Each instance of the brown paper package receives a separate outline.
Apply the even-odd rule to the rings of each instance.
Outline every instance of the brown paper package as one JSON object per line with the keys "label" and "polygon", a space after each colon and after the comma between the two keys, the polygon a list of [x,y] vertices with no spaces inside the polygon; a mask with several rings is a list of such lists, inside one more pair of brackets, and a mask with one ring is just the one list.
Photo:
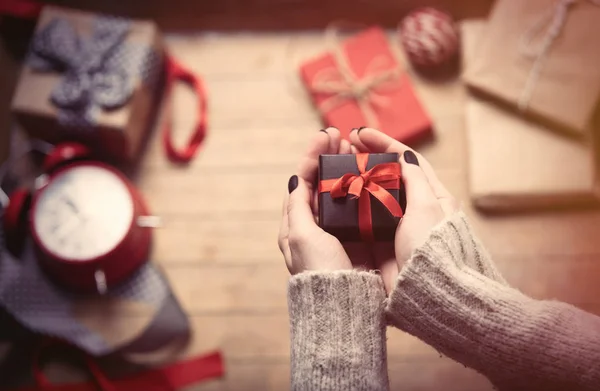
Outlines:
{"label": "brown paper package", "polygon": [[[92,131],[86,132],[69,130],[57,122],[58,109],[50,101],[51,92],[63,75],[57,72],[37,72],[24,63],[12,103],[12,110],[18,122],[31,137],[42,139],[54,143],[65,140],[77,140],[88,144],[107,157],[126,162],[137,158],[145,136],[154,123],[156,110],[162,88],[161,83],[157,83],[156,88],[151,88],[140,79],[136,80],[133,94],[125,105],[114,110],[102,110]],[[36,33],[54,18],[64,18],[73,24],[78,34],[85,38],[89,38],[96,14],[51,6],[45,6],[41,14],[36,29]],[[161,62],[164,54],[162,41],[157,27],[153,22],[134,20],[131,25],[125,44],[147,45],[153,47]]]}
{"label": "brown paper package", "polygon": [[[548,129],[564,131],[576,137],[588,138],[600,95],[600,51],[597,46],[600,35],[600,6],[587,1],[580,1],[569,7],[563,27],[559,35],[551,45],[547,55],[542,61],[539,79],[534,83],[531,98],[524,113],[539,122],[544,122]],[[464,78],[470,88],[501,101],[511,108],[516,109],[534,64],[534,57],[525,56],[520,48],[524,35],[542,18],[547,17],[540,32],[533,41],[533,46],[538,47],[547,33],[556,9],[557,1],[545,0],[498,0],[492,10],[486,32],[479,45],[477,55],[467,66]]]}
{"label": "brown paper package", "polygon": [[[591,144],[548,130],[542,125],[524,118],[499,106],[493,101],[470,95],[466,104],[466,117],[469,158],[469,184],[471,197],[477,207],[492,211],[514,211],[526,209],[553,208],[595,204],[599,204],[599,198],[596,179],[597,169]],[[462,23],[463,61],[468,66],[479,54],[480,40],[487,26],[485,22],[479,19]]]}

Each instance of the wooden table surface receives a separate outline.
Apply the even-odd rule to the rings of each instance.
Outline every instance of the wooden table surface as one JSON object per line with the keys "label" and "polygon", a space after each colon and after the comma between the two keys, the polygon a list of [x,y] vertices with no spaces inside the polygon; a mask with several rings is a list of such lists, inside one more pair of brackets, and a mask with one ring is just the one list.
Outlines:
{"label": "wooden table surface", "polygon": [[[154,210],[165,218],[165,227],[156,234],[155,258],[165,269],[194,326],[195,335],[190,354],[218,347],[224,350],[227,363],[227,379],[198,387],[209,390],[280,390],[288,388],[289,365],[288,319],[286,301],[286,285],[288,274],[276,243],[282,198],[289,178],[312,135],[321,128],[321,123],[297,76],[298,64],[324,50],[322,33],[289,34],[172,36],[167,40],[172,54],[205,78],[210,100],[210,134],[202,152],[188,168],[174,167],[167,162],[156,136],[144,160],[139,183]],[[420,149],[452,193],[464,203],[464,208],[507,279],[517,288],[535,297],[562,299],[600,314],[600,267],[598,260],[600,245],[595,228],[600,227],[600,213],[583,212],[505,217],[485,217],[472,209],[467,192],[466,149],[463,110],[465,91],[458,80],[441,83],[428,82],[415,76],[413,80],[419,96],[435,122],[436,140]],[[439,355],[435,350],[407,334],[390,329],[388,347],[390,374],[393,389],[487,390],[492,388],[483,377]],[[182,141],[194,118],[193,98],[182,89],[175,102],[178,136]]]}
{"label": "wooden table surface", "polygon": [[[172,55],[204,77],[209,97],[210,133],[199,156],[187,167],[174,166],[166,160],[158,135],[154,135],[142,163],[138,183],[153,211],[164,218],[164,227],[156,232],[153,259],[163,267],[177,295],[191,319],[195,335],[185,354],[198,354],[217,348],[223,351],[227,365],[225,378],[189,388],[195,390],[284,390],[289,388],[289,332],[286,297],[287,271],[277,246],[277,236],[282,197],[287,189],[287,182],[312,135],[321,128],[320,121],[297,76],[298,64],[324,50],[323,34],[316,32],[287,34],[211,34],[168,36],[167,43]],[[435,122],[436,140],[419,148],[435,168],[441,180],[459,200],[508,281],[523,292],[537,298],[557,298],[600,314],[600,277],[598,228],[600,224],[600,212],[583,211],[512,216],[484,216],[474,210],[469,201],[467,186],[465,128],[463,114],[465,91],[459,81],[429,82],[416,76],[412,78],[419,96]],[[393,390],[485,391],[493,389],[484,377],[440,355],[432,348],[405,333],[388,329],[389,371]],[[195,118],[195,99],[183,86],[177,89],[174,104],[176,138],[183,143]]]}

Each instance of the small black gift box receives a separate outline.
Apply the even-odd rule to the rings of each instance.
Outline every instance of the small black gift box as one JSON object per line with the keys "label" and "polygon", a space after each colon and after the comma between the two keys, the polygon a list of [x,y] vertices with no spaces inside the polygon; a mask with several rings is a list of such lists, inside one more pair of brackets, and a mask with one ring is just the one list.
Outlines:
{"label": "small black gift box", "polygon": [[406,205],[406,198],[401,179],[401,173],[398,153],[385,153],[383,154],[357,154],[321,155],[319,161],[319,223],[322,228],[343,242],[371,241],[392,241],[397,227]]}

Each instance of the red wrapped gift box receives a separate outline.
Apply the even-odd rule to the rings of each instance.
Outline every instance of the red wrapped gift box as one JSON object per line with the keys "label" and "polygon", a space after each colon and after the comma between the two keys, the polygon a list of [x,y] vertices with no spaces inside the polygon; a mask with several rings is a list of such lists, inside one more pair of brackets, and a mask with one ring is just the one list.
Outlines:
{"label": "red wrapped gift box", "polygon": [[431,135],[432,130],[431,121],[415,94],[410,79],[391,50],[390,45],[382,29],[377,27],[371,27],[348,39],[340,45],[333,45],[334,51],[302,65],[300,70],[303,81],[310,93],[314,103],[319,109],[326,124],[338,128],[346,139],[353,128],[364,126],[377,128],[394,138],[404,143],[410,144]]}

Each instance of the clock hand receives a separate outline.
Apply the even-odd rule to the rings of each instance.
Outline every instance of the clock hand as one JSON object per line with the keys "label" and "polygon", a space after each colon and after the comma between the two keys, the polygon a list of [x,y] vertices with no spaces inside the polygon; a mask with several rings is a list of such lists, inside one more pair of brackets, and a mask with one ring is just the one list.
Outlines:
{"label": "clock hand", "polygon": [[71,208],[75,214],[79,214],[79,210],[73,201],[69,197],[63,196],[62,198],[63,202]]}
{"label": "clock hand", "polygon": [[55,232],[56,237],[61,239],[72,232],[74,228],[76,228],[79,224],[79,220],[78,216],[71,216],[65,223],[61,224]]}

